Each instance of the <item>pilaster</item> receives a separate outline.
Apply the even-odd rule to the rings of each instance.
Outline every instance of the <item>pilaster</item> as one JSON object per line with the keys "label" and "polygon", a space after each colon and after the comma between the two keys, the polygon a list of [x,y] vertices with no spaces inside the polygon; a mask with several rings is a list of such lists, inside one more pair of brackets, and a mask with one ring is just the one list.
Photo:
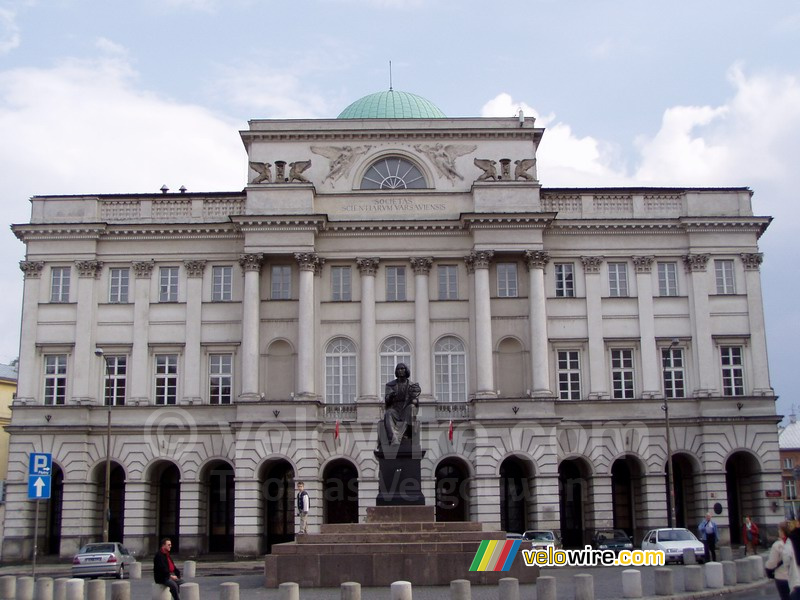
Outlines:
{"label": "pilaster", "polygon": [[694,372],[698,374],[698,387],[694,395],[700,397],[706,397],[715,395],[717,375],[719,371],[719,366],[715,360],[712,342],[709,303],[708,279],[706,268],[709,258],[708,254],[684,255],[683,259],[686,271],[689,275],[689,279],[691,291],[690,300],[690,319],[692,327],[694,352],[693,356],[694,362],[693,366]]}
{"label": "pilaster", "polygon": [[148,367],[149,353],[149,318],[150,296],[150,281],[154,266],[154,261],[133,261],[132,266],[135,278],[134,289],[134,314],[132,360],[130,376],[130,402],[125,402],[134,405],[150,403],[149,371]]}
{"label": "pilaster", "polygon": [[207,534],[205,520],[201,521],[200,506],[201,496],[206,490],[202,483],[198,481],[181,482],[180,495],[180,546],[181,554],[187,556],[195,556],[208,550],[206,546]]}
{"label": "pilaster", "polygon": [[767,358],[767,352],[765,323],[760,275],[760,267],[764,256],[760,253],[742,253],[740,256],[744,266],[746,291],[748,299],[748,317],[750,333],[750,349],[753,368],[752,386],[754,395],[773,396],[774,392],[770,384],[769,369]]}
{"label": "pilaster", "polygon": [[643,374],[642,398],[657,398],[663,396],[660,374],[660,362],[656,343],[651,269],[654,261],[654,256],[634,256],[633,261],[636,273],[639,322],[640,346]]}
{"label": "pilaster", "polygon": [[242,305],[242,386],[239,401],[256,401],[259,397],[259,382],[258,365],[260,353],[259,335],[260,331],[260,275],[261,267],[264,257],[262,253],[241,254],[239,263],[244,273],[244,293]]}
{"label": "pilaster", "polygon": [[148,522],[153,524],[154,516],[149,513],[148,499],[150,488],[150,483],[146,481],[132,481],[128,480],[125,485],[124,528],[124,541],[127,548],[139,555],[152,553],[153,548],[149,548],[148,538],[156,535],[148,526]]}
{"label": "pilaster", "polygon": [[600,278],[600,270],[604,257],[600,256],[581,256],[585,276],[586,298],[586,307],[588,334],[590,385],[589,399],[601,399],[608,398],[607,375],[602,316],[602,288]]}
{"label": "pilaster", "polygon": [[549,474],[538,474],[533,478],[534,484],[534,494],[536,502],[535,527],[541,529],[559,530],[561,526],[559,491],[559,477],[557,472]]}
{"label": "pilaster", "polygon": [[474,251],[464,259],[474,271],[476,326],[476,338],[473,345],[476,349],[476,360],[477,388],[475,396],[481,398],[487,398],[496,397],[493,375],[493,337],[492,339],[489,269],[494,251]]}
{"label": "pilaster", "polygon": [[[421,410],[424,414],[425,408],[423,404],[433,402],[433,394],[431,370],[431,343],[430,322],[429,277],[433,262],[432,257],[416,257],[409,259],[415,275],[415,333],[414,350],[416,358],[414,366],[415,377],[421,388]],[[429,417],[432,421],[434,414],[426,415],[422,414],[420,418]]]}
{"label": "pilaster", "polygon": [[97,392],[100,388],[98,384],[93,386],[92,382],[99,382],[102,369],[99,360],[94,356],[95,328],[94,310],[96,310],[95,293],[95,283],[102,269],[102,262],[94,260],[75,261],[78,274],[77,306],[75,328],[81,335],[76,335],[73,360],[74,371],[72,394],[72,401],[76,404],[97,404]]}
{"label": "pilaster", "polygon": [[44,261],[21,261],[19,265],[24,274],[23,303],[20,337],[20,353],[18,371],[20,375],[17,385],[17,394],[14,404],[32,404],[41,393],[39,386],[40,370],[37,366],[36,343],[36,334],[38,323],[38,308],[40,295],[41,275],[44,268]]}
{"label": "pilaster", "polygon": [[317,394],[314,375],[315,371],[313,362],[314,354],[314,274],[320,264],[320,260],[316,253],[295,253],[295,258],[298,263],[300,272],[299,283],[298,343],[298,371],[296,380],[298,384],[298,396],[308,398],[316,398]]}
{"label": "pilaster", "polygon": [[361,288],[361,321],[360,325],[361,339],[360,373],[361,379],[359,402],[374,402],[378,400],[378,393],[376,376],[377,372],[377,357],[375,335],[376,324],[375,301],[375,280],[379,262],[379,257],[371,258],[357,258],[356,263],[360,274]]}
{"label": "pilaster", "polygon": [[235,502],[234,529],[235,533],[234,544],[234,555],[239,556],[257,556],[263,553],[262,544],[262,533],[265,525],[263,521],[264,510],[260,508],[264,504],[263,494],[264,490],[257,479],[236,477],[234,490]]}
{"label": "pilaster", "polygon": [[203,275],[206,264],[206,260],[185,260],[184,265],[187,276],[187,293],[185,327],[185,349],[183,394],[182,404],[193,404],[201,402],[201,374],[203,370],[201,364],[202,296]]}
{"label": "pilaster", "polygon": [[550,374],[546,308],[544,274],[544,270],[549,260],[549,256],[547,252],[536,250],[529,250],[524,253],[529,274],[529,319],[530,347],[532,374],[532,388],[534,397],[550,397],[554,394],[550,388]]}

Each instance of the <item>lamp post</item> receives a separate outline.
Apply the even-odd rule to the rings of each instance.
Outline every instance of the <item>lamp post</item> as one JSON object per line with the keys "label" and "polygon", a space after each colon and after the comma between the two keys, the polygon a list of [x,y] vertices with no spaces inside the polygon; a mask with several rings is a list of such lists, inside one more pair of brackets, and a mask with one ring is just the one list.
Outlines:
{"label": "lamp post", "polygon": [[[111,432],[111,406],[107,406],[107,413],[106,449],[105,466],[105,475],[103,505],[103,542],[109,542],[110,500],[110,482],[111,460],[110,454]],[[106,381],[109,375],[109,367],[107,358],[102,348],[96,347],[95,354],[103,359],[105,376],[104,381],[103,390],[104,404],[105,402],[105,397]]]}
{"label": "lamp post", "polygon": [[[671,442],[671,434],[669,416],[669,410],[668,397],[664,375],[665,366],[663,352],[662,354],[662,385],[664,389],[664,402],[662,406],[665,416],[666,449],[667,451],[667,481],[668,527],[673,528],[675,524],[675,503],[673,473]],[[670,358],[671,358],[671,349],[679,343],[678,339],[674,338],[667,349]]]}

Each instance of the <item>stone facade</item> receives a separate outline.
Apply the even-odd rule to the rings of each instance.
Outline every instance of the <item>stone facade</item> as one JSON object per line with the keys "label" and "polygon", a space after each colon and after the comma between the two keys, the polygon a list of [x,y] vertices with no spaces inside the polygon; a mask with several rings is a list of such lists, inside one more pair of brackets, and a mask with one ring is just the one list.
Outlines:
{"label": "stone facade", "polygon": [[[53,452],[54,493],[40,532],[42,548],[65,556],[101,536],[106,459],[112,460],[109,533],[139,553],[153,553],[159,536],[173,535],[183,555],[225,551],[258,555],[294,535],[293,482],[302,479],[313,500],[309,526],[364,519],[378,492],[375,440],[386,376],[403,359],[422,388],[423,492],[441,520],[469,520],[508,530],[554,529],[570,544],[582,544],[596,527],[620,526],[639,539],[647,529],[667,523],[665,393],[668,399],[675,472],[675,519],[691,528],[717,503],[723,536],[736,535],[745,512],[768,526],[778,522],[764,491],[781,487],[775,408],[768,373],[757,242],[771,218],[752,215],[749,188],[543,189],[534,168],[512,178],[509,162],[534,160],[543,132],[533,121],[534,119],[256,120],[241,134],[252,166],[249,185],[240,193],[33,197],[31,222],[12,227],[26,249],[19,383],[12,417],[4,559],[30,556],[34,505],[26,499],[29,452]],[[493,160],[504,168],[478,181]]]}

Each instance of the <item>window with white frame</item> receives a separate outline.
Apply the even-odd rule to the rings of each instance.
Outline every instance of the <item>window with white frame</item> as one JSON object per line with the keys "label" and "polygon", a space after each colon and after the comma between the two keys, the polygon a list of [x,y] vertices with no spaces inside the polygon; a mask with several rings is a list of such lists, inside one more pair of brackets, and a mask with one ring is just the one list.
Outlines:
{"label": "window with white frame", "polygon": [[715,268],[716,290],[716,294],[735,294],[734,268],[734,264],[733,260],[715,260]]}
{"label": "window with white frame", "polygon": [[497,291],[498,297],[518,297],[517,263],[497,263]]}
{"label": "window with white frame", "polygon": [[792,457],[785,457],[783,461],[783,468],[786,469],[793,469],[794,467],[794,461]]}
{"label": "window with white frame", "polygon": [[720,346],[722,377],[723,396],[744,396],[744,378],[743,355],[742,346]]}
{"label": "window with white frame", "polygon": [[160,354],[155,356],[155,404],[160,405],[173,405],[177,403],[178,373],[178,354]]}
{"label": "window with white frame", "polygon": [[103,355],[104,367],[104,402],[106,406],[125,405],[127,376],[127,355]]}
{"label": "window with white frame", "polygon": [[624,262],[608,262],[609,288],[610,297],[625,297],[629,296],[627,269],[627,264]]}
{"label": "window with white frame", "polygon": [[661,348],[664,393],[667,398],[685,398],[685,370],[683,352],[683,348]]}
{"label": "window with white frame", "polygon": [[332,266],[331,272],[332,301],[352,301],[351,267],[347,266]]}
{"label": "window with white frame", "polygon": [[438,273],[438,296],[439,300],[458,300],[457,277],[458,270],[456,265],[439,265],[437,269]]}
{"label": "window with white frame", "polygon": [[665,297],[678,295],[677,266],[677,262],[658,262],[657,265],[658,276],[659,296]]}
{"label": "window with white frame", "polygon": [[233,355],[228,353],[223,354],[209,354],[209,402],[216,405],[227,404],[231,404],[233,391]]}
{"label": "window with white frame", "polygon": [[51,270],[51,287],[50,302],[55,303],[69,303],[71,267],[53,267]]}
{"label": "window with white frame", "polygon": [[67,375],[67,354],[53,354],[44,356],[44,405],[64,405],[66,401]]}
{"label": "window with white frame", "polygon": [[556,297],[575,297],[574,276],[574,265],[571,263],[554,263],[555,281],[555,287]]}
{"label": "window with white frame", "polygon": [[350,404],[356,401],[356,348],[351,340],[344,338],[336,338],[327,345],[325,357],[325,388],[326,392],[325,401],[330,404]]}
{"label": "window with white frame", "polygon": [[557,371],[559,395],[560,399],[565,400],[581,400],[580,371],[580,352],[577,350],[559,350],[557,353]]}
{"label": "window with white frame", "polygon": [[406,269],[402,266],[388,266],[386,269],[386,301],[406,301]]}
{"label": "window with white frame", "polygon": [[212,301],[223,302],[232,300],[232,290],[233,266],[223,265],[221,266],[214,266],[212,269]]}
{"label": "window with white frame", "polygon": [[612,397],[615,399],[632,399],[635,397],[634,374],[634,349],[626,348],[624,349],[611,349],[611,356],[612,386]]}
{"label": "window with white frame", "polygon": [[130,268],[111,268],[109,272],[109,303],[129,303],[129,290]]}
{"label": "window with white frame", "polygon": [[160,267],[159,272],[159,302],[178,302],[178,291],[179,271],[178,267],[173,266],[171,267]]}
{"label": "window with white frame", "polygon": [[273,265],[271,269],[271,300],[287,300],[291,298],[291,265]]}
{"label": "window with white frame", "polygon": [[792,478],[784,478],[784,500],[797,500],[797,491],[796,480]]}
{"label": "window with white frame", "polygon": [[412,369],[410,344],[404,339],[397,336],[386,339],[382,344],[380,350],[380,372],[379,387],[383,385],[387,382],[396,378],[394,372],[397,364],[403,362],[408,368],[410,372]]}
{"label": "window with white frame", "polygon": [[466,354],[464,345],[457,337],[447,336],[437,341],[434,347],[434,366],[435,394],[438,402],[467,402],[466,374]]}

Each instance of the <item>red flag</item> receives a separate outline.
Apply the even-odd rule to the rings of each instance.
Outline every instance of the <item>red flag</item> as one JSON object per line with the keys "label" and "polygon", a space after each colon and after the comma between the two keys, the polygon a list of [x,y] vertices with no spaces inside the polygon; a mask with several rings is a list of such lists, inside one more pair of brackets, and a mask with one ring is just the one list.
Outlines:
{"label": "red flag", "polygon": [[453,439],[453,422],[454,421],[450,420],[449,425],[448,437],[450,442],[452,443]]}
{"label": "red flag", "polygon": [[339,422],[337,419],[335,426],[335,430],[334,439],[337,440],[338,440],[339,436]]}

